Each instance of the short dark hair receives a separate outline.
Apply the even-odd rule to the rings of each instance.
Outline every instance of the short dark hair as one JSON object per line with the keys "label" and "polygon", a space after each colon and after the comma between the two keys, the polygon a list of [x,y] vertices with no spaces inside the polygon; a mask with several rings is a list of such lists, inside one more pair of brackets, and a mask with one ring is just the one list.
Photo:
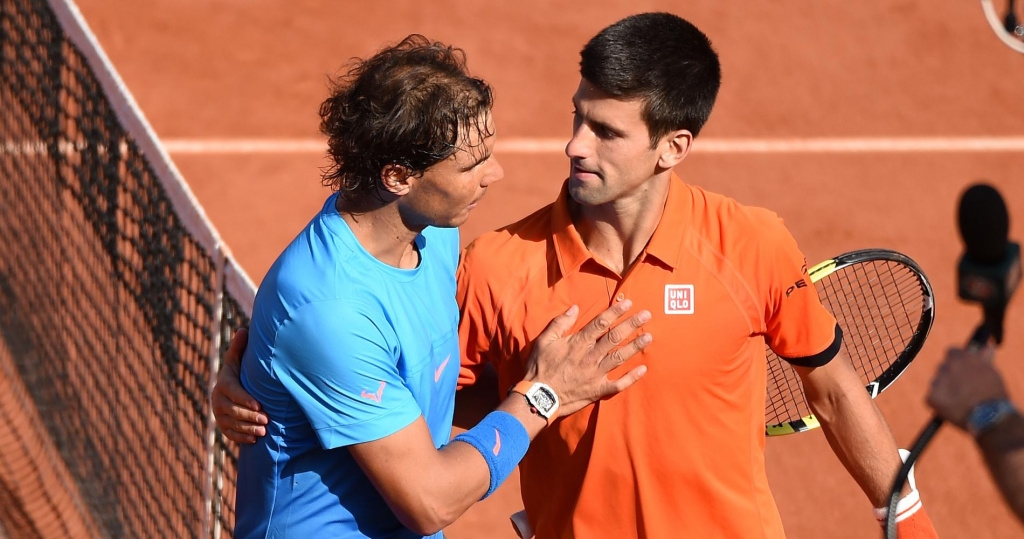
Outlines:
{"label": "short dark hair", "polygon": [[676,129],[687,129],[696,137],[709,117],[720,87],[721,71],[718,57],[706,35],[686,20],[670,13],[644,13],[627,17],[604,29],[589,41],[581,51],[580,72],[582,77],[605,93],[621,99],[640,99],[643,103],[642,117],[649,130],[652,146],[664,135]]}
{"label": "short dark hair", "polygon": [[468,74],[464,52],[460,49],[414,34],[364,60],[354,59],[348,73],[332,80],[332,93],[320,106],[320,131],[328,137],[328,155],[332,163],[324,169],[323,184],[335,190],[344,200],[356,200],[368,195],[379,196],[380,174],[386,165],[396,164],[406,168],[414,177],[456,152],[460,134],[469,135],[474,129],[484,137],[490,135],[485,116],[491,109],[493,100],[489,84]]}

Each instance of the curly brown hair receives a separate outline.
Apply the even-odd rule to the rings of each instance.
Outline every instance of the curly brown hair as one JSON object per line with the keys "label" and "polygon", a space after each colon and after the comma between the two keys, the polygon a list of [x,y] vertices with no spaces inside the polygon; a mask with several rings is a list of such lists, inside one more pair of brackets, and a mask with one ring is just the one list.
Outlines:
{"label": "curly brown hair", "polygon": [[460,134],[467,140],[474,129],[484,137],[491,135],[485,121],[493,103],[490,86],[483,80],[469,75],[463,50],[414,34],[364,60],[356,59],[346,74],[332,81],[331,95],[320,106],[320,131],[328,137],[328,156],[332,163],[324,169],[323,182],[345,200],[359,200],[368,195],[380,197],[380,175],[385,165],[400,165],[416,176],[456,152]]}

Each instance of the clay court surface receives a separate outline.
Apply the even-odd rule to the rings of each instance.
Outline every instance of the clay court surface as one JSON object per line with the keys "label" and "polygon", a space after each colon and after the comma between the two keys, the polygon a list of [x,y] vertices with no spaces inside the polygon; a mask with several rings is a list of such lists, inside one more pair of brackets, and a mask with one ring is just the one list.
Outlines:
{"label": "clay court surface", "polygon": [[[1024,59],[992,35],[976,1],[801,2],[635,1],[450,2],[446,1],[332,2],[249,0],[79,0],[83,13],[211,220],[257,285],[277,254],[329,195],[318,179],[323,160],[315,110],[326,94],[326,78],[351,57],[372,54],[380,45],[416,32],[464,47],[472,70],[496,87],[499,158],[506,169],[506,179],[494,186],[463,230],[464,241],[523,216],[554,198],[567,167],[560,148],[570,134],[570,98],[578,81],[577,54],[583,43],[605,25],[636,11],[670,10],[694,22],[710,36],[723,61],[724,86],[712,118],[679,172],[684,180],[780,213],[812,262],[855,248],[884,247],[906,252],[921,264],[935,285],[938,318],[927,346],[903,378],[877,401],[901,444],[908,447],[930,416],[923,402],[927,384],[946,347],[964,342],[980,318],[980,309],[957,301],[953,270],[961,249],[954,216],[959,193],[969,184],[984,179],[1000,188],[1011,210],[1011,238],[1024,241]],[[817,431],[768,441],[769,476],[791,538],[862,538],[880,535],[865,499]],[[919,460],[917,475],[925,505],[942,537],[1018,538],[1024,533],[999,498],[967,436],[946,427]],[[514,538],[506,516],[521,507],[515,476],[496,495],[473,508],[446,532],[450,538]],[[1008,335],[997,360],[1017,401],[1024,399],[1024,299],[1018,298],[1007,314]]]}

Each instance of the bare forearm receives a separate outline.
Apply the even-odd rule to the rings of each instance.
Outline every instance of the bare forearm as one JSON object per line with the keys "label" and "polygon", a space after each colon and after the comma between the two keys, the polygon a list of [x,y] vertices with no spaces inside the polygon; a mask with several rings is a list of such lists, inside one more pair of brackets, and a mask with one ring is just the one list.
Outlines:
{"label": "bare forearm", "polygon": [[[420,452],[418,459],[404,449],[410,446],[399,442],[384,449],[354,447],[350,450],[371,478],[395,514],[405,526],[420,534],[430,535],[451,524],[471,506],[482,498],[491,484],[491,471],[480,450],[468,443],[453,441],[440,449]],[[547,423],[544,419],[531,412],[522,395],[514,394],[497,408],[511,415],[523,425],[530,439],[534,438]],[[503,445],[511,444],[512,440],[502,438],[497,431],[482,433],[487,439],[487,449],[497,454]],[[420,433],[411,432],[407,434],[421,437],[425,435],[423,423]],[[406,434],[401,432],[393,436]]]}
{"label": "bare forearm", "polygon": [[831,447],[843,465],[875,507],[886,507],[894,478],[902,463],[895,440],[879,411],[865,393],[861,400],[860,395],[847,395],[835,402],[824,401],[812,402],[811,405],[822,424],[823,431]]}
{"label": "bare forearm", "polygon": [[882,416],[865,390],[860,377],[843,355],[838,355],[828,364],[814,369],[798,368],[809,403],[821,423],[829,444],[841,462],[876,508],[886,506],[893,480],[902,464],[897,445]]}
{"label": "bare forearm", "polygon": [[991,474],[1007,503],[1021,521],[1024,521],[1024,417],[1018,414],[1014,414],[996,426],[980,435],[977,442]]}
{"label": "bare forearm", "polygon": [[[441,475],[440,480],[432,483],[436,486],[432,496],[435,507],[448,508],[442,512],[443,527],[453,522],[473,504],[480,500],[487,491],[491,480],[490,471],[480,452],[469,444],[456,441],[447,445],[438,453],[442,460],[436,469],[447,471],[435,475]],[[518,420],[526,430],[528,437],[532,441],[547,424],[546,420],[532,411],[523,396],[515,393],[499,404],[496,410],[510,414]],[[495,437],[493,451],[497,453],[501,445],[501,439]]]}
{"label": "bare forearm", "polygon": [[422,474],[416,474],[409,477],[409,484],[391,496],[384,495],[401,522],[411,529],[424,535],[430,535],[448,526],[485,495],[489,482],[489,469],[478,451],[468,444],[450,443],[438,452],[436,466]]}
{"label": "bare forearm", "polygon": [[[377,454],[371,462],[354,451],[353,455],[369,473],[376,487],[400,522],[409,529],[422,535],[431,535],[452,523],[472,505],[483,497],[488,488],[489,480],[489,469],[479,452],[470,445],[462,443],[449,443],[414,470],[410,469],[408,460],[400,453]],[[401,480],[374,480],[374,474],[381,477],[378,467],[400,470]]]}

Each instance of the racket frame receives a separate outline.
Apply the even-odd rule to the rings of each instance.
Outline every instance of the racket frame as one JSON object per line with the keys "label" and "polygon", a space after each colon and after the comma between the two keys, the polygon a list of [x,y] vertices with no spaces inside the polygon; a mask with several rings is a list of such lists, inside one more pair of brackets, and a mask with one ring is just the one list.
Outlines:
{"label": "racket frame", "polygon": [[[981,0],[981,4],[983,12],[988,23],[992,30],[1003,43],[1012,49],[1020,53],[1024,53],[1024,36],[1008,32],[1004,27],[1004,21],[996,9],[993,0]],[[1005,13],[1001,16],[1005,18]],[[1019,24],[1018,28],[1022,28]]]}
{"label": "racket frame", "polygon": [[[887,261],[899,263],[908,267],[916,274],[923,293],[924,306],[916,328],[906,349],[880,374],[865,386],[869,396],[874,399],[898,379],[921,350],[929,334],[934,321],[934,296],[932,286],[926,275],[917,263],[909,257],[901,253],[887,249],[871,248],[848,252],[815,265],[808,270],[808,277],[812,283],[817,283],[832,273],[856,264],[875,261]],[[820,427],[820,423],[813,413],[798,419],[766,426],[766,436],[782,436],[810,430]],[[776,356],[779,361],[785,361],[780,357]]]}

